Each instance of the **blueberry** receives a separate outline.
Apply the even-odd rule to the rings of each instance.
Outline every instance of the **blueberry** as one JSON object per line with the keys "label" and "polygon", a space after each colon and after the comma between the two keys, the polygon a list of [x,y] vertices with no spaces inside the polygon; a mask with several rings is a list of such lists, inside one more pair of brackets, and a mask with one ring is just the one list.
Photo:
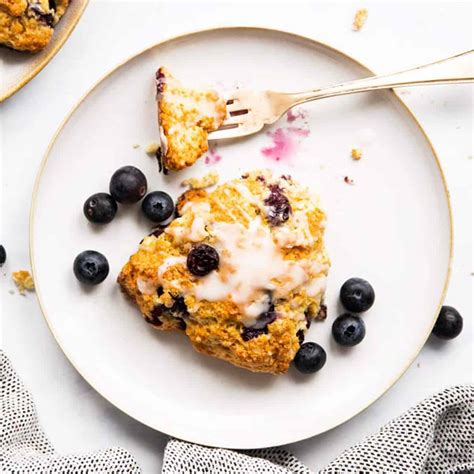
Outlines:
{"label": "blueberry", "polygon": [[247,342],[248,341],[263,334],[268,334],[268,325],[272,323],[276,320],[277,316],[276,312],[274,310],[274,305],[272,304],[269,309],[269,310],[259,315],[257,319],[253,325],[249,327],[244,327],[244,328],[241,334],[243,340]]}
{"label": "blueberry", "polygon": [[193,247],[189,253],[187,259],[187,267],[191,273],[197,276],[204,276],[219,267],[219,255],[215,249],[209,245],[205,244],[198,244]]}
{"label": "blueberry", "polygon": [[446,305],[442,307],[439,315],[432,331],[435,336],[442,339],[452,339],[458,336],[461,332],[463,328],[463,319],[459,312],[455,308]]}
{"label": "blueberry", "polygon": [[344,346],[354,346],[360,343],[365,338],[365,325],[363,321],[359,316],[346,313],[336,318],[332,326],[332,333],[336,342]]}
{"label": "blueberry", "polygon": [[263,313],[258,316],[256,322],[252,326],[253,329],[262,329],[264,328],[276,320],[277,315],[275,311],[274,310],[274,305],[271,305],[268,311],[267,311]]}
{"label": "blueberry", "polygon": [[321,304],[320,307],[320,308],[316,317],[316,319],[321,320],[325,320],[327,317],[327,307],[325,304]]}
{"label": "blueberry", "polygon": [[162,234],[163,234],[167,226],[168,225],[164,225],[162,226],[159,225],[155,227],[149,232],[148,236],[153,236],[158,237]]}
{"label": "blueberry", "polygon": [[29,3],[28,7],[30,11],[34,13],[36,17],[43,21],[45,24],[51,27],[54,25],[54,17],[52,14],[44,12],[41,5],[38,3]]}
{"label": "blueberry", "polygon": [[6,251],[3,245],[0,245],[0,268],[6,261]]}
{"label": "blueberry", "polygon": [[170,310],[173,314],[174,312],[173,316],[178,317],[176,316],[185,317],[189,316],[189,312],[186,304],[183,297],[181,296],[177,296],[179,297],[174,297],[173,296],[174,300],[173,304]]}
{"label": "blueberry", "polygon": [[105,224],[111,222],[115,217],[117,210],[117,204],[110,194],[104,193],[96,193],[89,197],[84,203],[83,210],[85,217],[91,222],[98,224]]}
{"label": "blueberry", "polygon": [[145,176],[138,168],[131,166],[125,166],[118,169],[111,177],[109,189],[112,196],[117,202],[125,204],[131,204],[139,201],[146,194],[147,188],[147,181]]}
{"label": "blueberry", "polygon": [[150,313],[150,315],[145,317],[146,322],[147,322],[155,326],[161,326],[162,322],[160,318],[163,312],[164,305],[159,304],[154,307]]}
{"label": "blueberry", "polygon": [[266,218],[270,225],[275,226],[279,225],[288,220],[292,210],[291,206],[288,199],[284,194],[282,189],[276,184],[269,185],[270,190],[270,194],[264,201],[264,202],[268,209]]}
{"label": "blueberry", "polygon": [[162,191],[155,191],[148,194],[144,199],[142,203],[142,210],[148,219],[154,222],[161,222],[166,220],[173,214],[174,210],[174,203],[171,197],[166,193]]}
{"label": "blueberry", "polygon": [[266,325],[264,328],[259,329],[251,327],[245,327],[242,332],[241,335],[242,339],[246,342],[259,336],[263,334],[268,334],[268,329]]}
{"label": "blueberry", "polygon": [[325,365],[327,357],[325,350],[318,344],[313,342],[308,342],[301,345],[294,359],[294,365],[301,373],[308,374],[317,372]]}
{"label": "blueberry", "polygon": [[187,325],[184,319],[180,317],[179,319],[178,317],[178,328],[181,330],[185,331],[187,327]]}
{"label": "blueberry", "polygon": [[358,313],[366,311],[373,305],[375,298],[375,294],[373,288],[366,280],[359,278],[351,278],[344,283],[340,291],[340,300],[343,306],[349,311]]}
{"label": "blueberry", "polygon": [[109,272],[109,265],[105,256],[98,252],[91,250],[86,250],[79,254],[74,261],[73,268],[74,273],[77,279],[82,283],[90,285],[96,285],[105,280]]}

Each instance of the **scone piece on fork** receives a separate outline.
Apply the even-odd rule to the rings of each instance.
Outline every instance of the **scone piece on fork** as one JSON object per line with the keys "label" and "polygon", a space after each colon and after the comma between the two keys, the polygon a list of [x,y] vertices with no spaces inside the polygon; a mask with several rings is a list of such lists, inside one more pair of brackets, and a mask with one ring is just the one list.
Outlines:
{"label": "scone piece on fork", "polygon": [[208,133],[218,129],[226,118],[226,103],[214,90],[201,90],[186,88],[164,67],[160,67],[156,73],[157,101],[158,117],[161,146],[161,160],[165,169],[177,171],[192,165],[208,150]]}

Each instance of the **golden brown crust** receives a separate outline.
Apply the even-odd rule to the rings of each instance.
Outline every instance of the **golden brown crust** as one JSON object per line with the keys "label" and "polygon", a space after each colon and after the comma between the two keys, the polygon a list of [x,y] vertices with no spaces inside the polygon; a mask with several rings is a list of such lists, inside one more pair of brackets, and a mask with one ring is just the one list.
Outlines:
{"label": "golden brown crust", "polygon": [[50,8],[48,0],[31,0],[27,2],[20,0],[16,1],[12,0],[0,0],[0,43],[6,46],[19,51],[37,52],[43,49],[49,42],[54,32],[54,26],[59,20],[64,13],[68,5],[68,0],[57,0],[55,9]]}
{"label": "golden brown crust", "polygon": [[12,16],[20,16],[25,10],[27,6],[27,0],[0,0],[0,11],[4,11],[8,14]]}
{"label": "golden brown crust", "polygon": [[[324,292],[323,287],[310,291],[308,284],[324,280],[330,265],[323,242],[325,216],[318,204],[302,187],[291,181],[277,179],[278,186],[282,187],[293,209],[293,216],[280,227],[272,227],[263,219],[264,207],[260,206],[268,196],[274,180],[269,173],[254,172],[245,179],[230,181],[210,193],[200,190],[187,191],[178,201],[182,217],[175,219],[161,235],[145,237],[139,249],[124,266],[118,278],[122,290],[137,304],[145,318],[159,330],[184,330],[197,352],[223,359],[233,364],[253,371],[280,374],[286,372],[300,345],[300,339],[307,329],[308,320],[318,319]],[[224,223],[248,226],[257,221],[273,235],[273,240],[281,243],[280,252],[286,262],[306,262],[316,268],[307,283],[296,285],[283,296],[272,295],[274,311],[278,316],[255,336],[244,337],[247,326],[241,307],[230,298],[210,301],[198,298],[195,289],[204,280],[191,274],[186,265],[186,257],[200,237],[195,238],[195,221],[202,218],[198,207],[207,206],[207,216],[203,226],[204,232],[200,241],[216,246],[215,228]],[[294,241],[296,234],[300,239],[302,215],[308,220],[304,227],[307,237],[305,242]],[[225,248],[221,252],[221,263],[217,272],[223,277],[227,269],[224,262]],[[273,280],[277,289],[285,285],[285,278]],[[193,242],[186,235],[192,230]]]}
{"label": "golden brown crust", "polygon": [[208,194],[205,189],[189,189],[183,193],[179,196],[176,202],[176,206],[175,208],[177,216],[181,216],[182,209],[187,202],[192,201],[196,201],[204,199]]}

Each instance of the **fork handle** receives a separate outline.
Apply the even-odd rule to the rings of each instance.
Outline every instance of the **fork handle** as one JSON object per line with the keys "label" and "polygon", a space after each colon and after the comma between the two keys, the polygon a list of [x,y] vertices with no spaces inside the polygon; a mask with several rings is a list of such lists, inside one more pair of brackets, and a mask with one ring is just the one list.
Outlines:
{"label": "fork handle", "polygon": [[473,65],[474,53],[474,49],[436,62],[400,72],[379,76],[374,76],[333,86],[300,93],[292,93],[288,94],[288,98],[292,103],[291,107],[298,104],[318,99],[355,93],[380,89],[420,85],[459,83],[473,82],[474,78],[474,69]]}

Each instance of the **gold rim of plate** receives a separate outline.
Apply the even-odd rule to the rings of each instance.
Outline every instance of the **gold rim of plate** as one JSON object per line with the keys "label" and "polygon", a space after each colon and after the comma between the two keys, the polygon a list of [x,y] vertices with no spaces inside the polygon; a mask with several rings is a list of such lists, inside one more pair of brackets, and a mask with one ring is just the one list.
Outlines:
{"label": "gold rim of plate", "polygon": [[[29,239],[30,261],[33,277],[36,273],[34,262],[33,233],[33,221],[35,212],[36,198],[42,175],[50,153],[61,131],[75,112],[88,96],[106,79],[127,63],[155,48],[170,44],[194,36],[222,31],[235,31],[264,32],[280,35],[299,40],[316,47],[326,49],[351,61],[367,71],[371,75],[375,74],[371,69],[347,54],[323,42],[292,32],[257,26],[225,26],[198,30],[174,36],[154,44],[131,56],[119,64],[101,78],[75,105],[63,121],[51,140],[39,167],[33,190],[29,220]],[[308,438],[328,431],[360,414],[386,393],[399,380],[412,364],[425,344],[435,323],[446,295],[451,274],[453,255],[453,221],[451,200],[445,176],[437,154],[431,141],[415,115],[394,90],[389,90],[398,103],[403,107],[428,144],[430,148],[441,177],[448,208],[450,233],[449,256],[445,281],[436,312],[433,317],[430,329],[422,343],[416,350],[412,359],[401,370],[385,388],[365,406],[348,418],[342,421],[337,421],[329,427],[315,434],[295,439],[290,442],[298,442]],[[87,380],[80,370],[71,360],[59,341],[44,309],[39,289],[36,289],[36,295],[41,311],[54,338],[70,362],[82,377]],[[158,429],[145,419],[136,417],[127,412],[124,408],[118,406],[92,384],[94,389],[113,405],[128,415],[133,417],[145,425],[154,429]],[[254,450],[269,447],[266,445],[253,446]]]}
{"label": "gold rim of plate", "polygon": [[[28,71],[19,81],[19,82],[0,94],[0,103],[12,96],[33,79],[53,58],[58,52],[72,33],[80,19],[90,0],[74,0],[68,7],[65,14],[58,24],[55,30],[50,42],[46,47],[47,55],[41,56],[44,50],[37,53],[39,55],[38,60],[34,62]],[[18,52],[18,54],[32,54],[26,53]]]}

